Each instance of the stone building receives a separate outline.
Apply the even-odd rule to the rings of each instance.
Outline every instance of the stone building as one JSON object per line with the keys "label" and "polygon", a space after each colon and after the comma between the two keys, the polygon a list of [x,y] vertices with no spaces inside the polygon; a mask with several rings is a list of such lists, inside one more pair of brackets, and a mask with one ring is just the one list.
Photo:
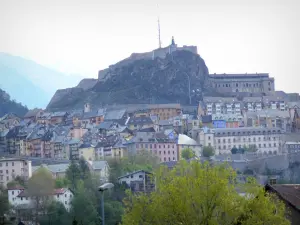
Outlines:
{"label": "stone building", "polygon": [[269,77],[269,74],[265,73],[258,73],[254,74],[209,74],[209,82],[210,86],[220,93],[237,93],[241,92],[252,93],[267,93],[271,92],[275,90],[274,78]]}

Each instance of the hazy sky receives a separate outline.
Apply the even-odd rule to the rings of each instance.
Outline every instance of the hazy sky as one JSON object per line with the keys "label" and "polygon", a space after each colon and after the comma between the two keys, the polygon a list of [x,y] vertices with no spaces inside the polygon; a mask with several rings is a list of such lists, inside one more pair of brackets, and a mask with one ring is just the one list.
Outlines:
{"label": "hazy sky", "polygon": [[69,73],[79,73],[89,77],[96,77],[98,69],[102,69],[128,56],[133,52],[140,52],[149,51],[158,47],[157,15],[160,14],[162,42],[164,46],[169,44],[173,35],[178,45],[197,45],[199,54],[203,57],[211,73],[224,73],[269,72],[276,80],[276,88],[291,92],[300,92],[299,54],[300,50],[300,0],[205,0],[159,0],[80,0],[0,0],[0,51],[9,53],[31,59],[41,64],[50,66],[61,71]]}

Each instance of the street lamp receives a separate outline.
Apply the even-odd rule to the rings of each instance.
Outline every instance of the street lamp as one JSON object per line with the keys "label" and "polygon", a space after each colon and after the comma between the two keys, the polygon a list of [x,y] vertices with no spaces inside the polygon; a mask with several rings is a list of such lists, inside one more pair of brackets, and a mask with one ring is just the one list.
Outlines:
{"label": "street lamp", "polygon": [[110,189],[114,187],[114,184],[110,183],[106,183],[104,184],[100,186],[99,185],[98,191],[102,192],[101,193],[101,197],[102,213],[102,225],[105,225],[104,207],[104,191]]}

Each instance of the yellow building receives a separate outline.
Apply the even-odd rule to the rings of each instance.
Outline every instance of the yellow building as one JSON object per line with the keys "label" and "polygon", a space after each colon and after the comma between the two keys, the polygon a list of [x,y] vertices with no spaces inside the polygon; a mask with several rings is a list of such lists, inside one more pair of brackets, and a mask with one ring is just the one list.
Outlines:
{"label": "yellow building", "polygon": [[89,144],[82,144],[81,146],[80,144],[79,151],[79,158],[83,157],[85,160],[94,161],[95,159],[95,147]]}
{"label": "yellow building", "polygon": [[152,104],[154,105],[149,105],[150,113],[151,115],[155,115],[158,116],[159,120],[167,120],[171,118],[175,117],[181,114],[181,105],[179,104]]}
{"label": "yellow building", "polygon": [[112,158],[123,158],[128,156],[128,151],[126,147],[121,145],[120,146],[116,146],[112,148]]}

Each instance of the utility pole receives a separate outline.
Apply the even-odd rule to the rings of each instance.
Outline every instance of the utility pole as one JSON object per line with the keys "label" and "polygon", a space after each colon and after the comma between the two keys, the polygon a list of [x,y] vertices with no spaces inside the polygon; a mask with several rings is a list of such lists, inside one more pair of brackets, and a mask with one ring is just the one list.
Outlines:
{"label": "utility pole", "polygon": [[[160,28],[160,24],[159,11],[158,14],[158,34],[159,44],[159,48],[161,48],[161,39]],[[157,7],[158,9],[158,4]]]}

